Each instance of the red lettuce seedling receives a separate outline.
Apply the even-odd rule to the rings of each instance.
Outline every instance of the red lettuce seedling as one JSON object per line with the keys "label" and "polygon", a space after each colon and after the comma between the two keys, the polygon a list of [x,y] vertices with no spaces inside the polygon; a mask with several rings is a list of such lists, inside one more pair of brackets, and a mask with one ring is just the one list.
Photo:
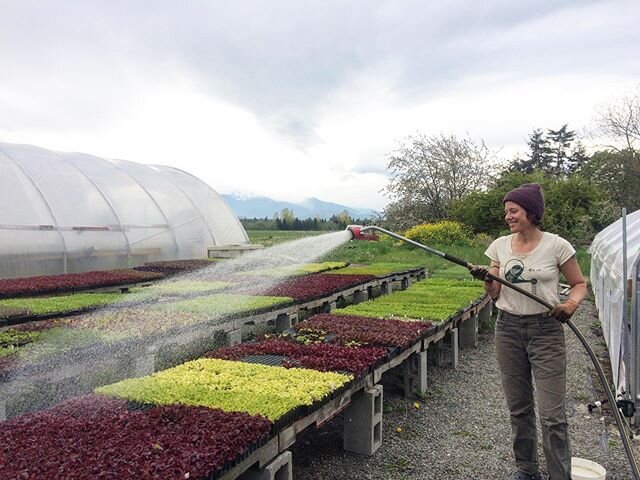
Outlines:
{"label": "red lettuce seedling", "polygon": [[75,398],[49,410],[25,415],[0,423],[0,478],[92,479],[96,478],[121,479],[125,478],[179,480],[187,478],[199,479],[211,474],[220,473],[232,466],[241,455],[267,438],[272,423],[263,417],[202,407],[170,406],[156,406],[146,410],[128,411],[126,401],[92,395]]}

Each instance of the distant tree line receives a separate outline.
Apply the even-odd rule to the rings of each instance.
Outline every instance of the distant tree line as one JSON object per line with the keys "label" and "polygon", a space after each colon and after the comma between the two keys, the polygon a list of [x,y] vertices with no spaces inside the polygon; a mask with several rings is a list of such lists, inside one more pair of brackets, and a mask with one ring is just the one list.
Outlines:
{"label": "distant tree line", "polygon": [[333,231],[345,229],[347,225],[369,223],[368,219],[351,218],[346,210],[337,215],[332,215],[329,219],[325,219],[318,217],[301,219],[296,216],[293,210],[286,208],[279,212],[274,213],[273,217],[255,218],[250,219],[242,218],[240,220],[244,228],[248,230],[278,230],[301,231]]}
{"label": "distant tree line", "polygon": [[640,85],[635,93],[604,106],[597,116],[595,134],[612,139],[617,145],[604,146],[589,155],[576,132],[565,124],[557,129],[534,129],[528,136],[528,150],[524,155],[502,163],[492,161],[492,156],[483,143],[451,136],[409,136],[391,156],[388,166],[391,176],[385,191],[391,200],[384,212],[384,223],[391,229],[404,230],[421,223],[443,220],[456,220],[470,226],[475,232],[496,236],[506,231],[501,200],[508,191],[524,183],[536,182],[542,184],[547,208],[542,227],[574,241],[590,241],[596,233],[619,217],[623,206],[630,212],[640,209]]}

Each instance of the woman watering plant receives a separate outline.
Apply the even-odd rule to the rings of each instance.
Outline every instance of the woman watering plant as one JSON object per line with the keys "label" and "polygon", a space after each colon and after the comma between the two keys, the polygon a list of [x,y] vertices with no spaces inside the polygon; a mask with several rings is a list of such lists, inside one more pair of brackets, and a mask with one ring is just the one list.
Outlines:
{"label": "woman watering plant", "polygon": [[[496,354],[506,401],[510,414],[513,439],[513,450],[518,470],[511,476],[511,480],[540,480],[534,405],[534,381],[540,419],[544,453],[550,480],[571,480],[571,456],[565,408],[566,382],[566,353],[563,323],[570,318],[587,294],[587,288],[575,256],[575,250],[568,241],[554,234],[541,231],[540,226],[544,213],[544,198],[539,184],[525,184],[505,194],[503,201],[506,221],[511,233],[495,240],[484,253],[491,259],[489,268],[476,266],[470,269],[473,276],[484,281],[485,289],[495,302],[498,312],[495,334]],[[501,284],[486,277],[489,272],[522,287],[556,307],[549,311],[541,304],[510,288],[501,288]],[[565,302],[559,303],[559,284],[561,272],[572,288]]]}

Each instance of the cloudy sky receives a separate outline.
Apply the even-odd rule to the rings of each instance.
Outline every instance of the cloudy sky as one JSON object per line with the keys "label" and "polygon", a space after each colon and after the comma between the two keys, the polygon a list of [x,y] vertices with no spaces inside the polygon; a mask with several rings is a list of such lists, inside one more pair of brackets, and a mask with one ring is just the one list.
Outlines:
{"label": "cloudy sky", "polygon": [[535,128],[558,128],[565,123],[577,131],[589,126],[597,107],[640,84],[640,2],[636,0],[469,0],[429,2],[422,0],[232,0],[155,1],[117,0],[0,0],[0,142],[26,143],[61,151],[78,151],[105,157],[176,166],[200,177],[220,193],[238,192],[294,201],[312,196],[353,206],[382,209],[389,200],[379,191],[386,185],[388,156],[403,138],[413,134],[453,134],[482,140],[505,159],[525,150],[526,137]]}

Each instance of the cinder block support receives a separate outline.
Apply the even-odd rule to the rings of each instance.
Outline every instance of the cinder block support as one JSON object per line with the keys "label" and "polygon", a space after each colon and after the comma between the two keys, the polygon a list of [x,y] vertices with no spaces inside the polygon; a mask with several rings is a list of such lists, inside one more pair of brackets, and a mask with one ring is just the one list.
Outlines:
{"label": "cinder block support", "polygon": [[150,375],[155,372],[155,363],[156,347],[149,347],[144,351],[146,352],[135,360],[134,375],[136,377],[141,377],[145,376]]}
{"label": "cinder block support", "polygon": [[461,348],[472,347],[476,347],[478,340],[478,315],[472,315],[471,317],[462,322],[459,326],[459,340]]}
{"label": "cinder block support", "polygon": [[401,281],[401,290],[405,290],[410,286],[409,279],[407,278],[403,278]]}
{"label": "cinder block support", "polygon": [[417,395],[421,396],[427,393],[427,350],[421,352],[417,352],[408,357],[403,363],[404,394],[407,399]]}
{"label": "cinder block support", "polygon": [[370,388],[366,388],[358,392],[352,397],[351,402],[345,411],[344,416],[344,426],[343,445],[345,450],[358,454],[371,456],[375,453],[382,443],[382,411],[383,389],[382,385],[376,385]]}
{"label": "cinder block support", "polygon": [[439,342],[435,345],[436,350],[435,361],[437,366],[456,369],[458,365],[458,328],[449,331],[443,340]]}
{"label": "cinder block support", "polygon": [[238,477],[238,480],[292,480],[292,455],[290,451],[285,451],[276,457],[274,460],[259,471],[252,470],[248,470]]}
{"label": "cinder block support", "polygon": [[364,302],[368,300],[369,298],[368,291],[366,290],[358,290],[354,292],[353,297],[353,302],[356,304]]}
{"label": "cinder block support", "polygon": [[282,332],[286,330],[291,328],[293,324],[291,316],[285,313],[277,315],[275,323],[275,328],[277,332]]}
{"label": "cinder block support", "polygon": [[329,313],[337,308],[336,302],[326,302],[324,303],[323,303],[320,309],[322,314],[323,313]]}
{"label": "cinder block support", "polygon": [[390,282],[383,282],[381,285],[381,291],[382,295],[384,295],[391,294],[393,289],[392,288],[392,283]]}
{"label": "cinder block support", "polygon": [[242,342],[242,333],[241,329],[238,329],[227,332],[228,341],[228,345],[231,346],[236,345]]}
{"label": "cinder block support", "polygon": [[294,326],[298,324],[299,318],[297,313],[290,315],[291,326]]}

